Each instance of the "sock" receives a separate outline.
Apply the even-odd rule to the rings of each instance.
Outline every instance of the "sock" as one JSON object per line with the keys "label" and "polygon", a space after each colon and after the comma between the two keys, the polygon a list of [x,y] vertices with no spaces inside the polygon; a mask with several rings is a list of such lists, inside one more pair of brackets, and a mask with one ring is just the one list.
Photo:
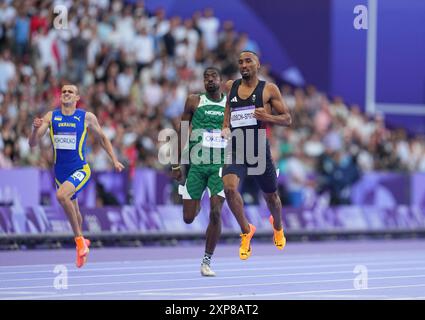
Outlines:
{"label": "sock", "polygon": [[210,265],[211,260],[212,256],[212,254],[205,252],[202,262],[204,264]]}

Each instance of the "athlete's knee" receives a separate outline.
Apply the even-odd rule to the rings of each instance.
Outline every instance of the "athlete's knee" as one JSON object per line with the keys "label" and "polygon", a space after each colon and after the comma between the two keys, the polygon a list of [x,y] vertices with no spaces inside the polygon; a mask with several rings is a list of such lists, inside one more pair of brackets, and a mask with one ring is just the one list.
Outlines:
{"label": "athlete's knee", "polygon": [[228,201],[232,201],[240,197],[239,192],[239,188],[240,178],[235,174],[231,173],[223,176],[222,180],[223,182],[223,187],[225,195]]}
{"label": "athlete's knee", "polygon": [[195,216],[196,215],[191,212],[185,211],[183,214],[183,219],[186,224],[190,224],[194,221],[195,217]]}
{"label": "athlete's knee", "polygon": [[281,205],[280,197],[279,196],[277,191],[276,191],[272,193],[266,193],[264,194],[266,202],[270,205],[274,206],[278,206]]}
{"label": "athlete's knee", "polygon": [[238,189],[237,185],[231,184],[226,185],[225,183],[224,187],[224,191],[227,198],[229,198],[236,195],[238,193]]}
{"label": "athlete's knee", "polygon": [[186,224],[191,224],[194,220],[194,218],[192,217],[184,217],[184,219],[183,219]]}
{"label": "athlete's knee", "polygon": [[183,204],[183,219],[186,224],[191,224],[194,220],[195,218],[198,214],[201,208],[200,205],[200,201],[196,201],[190,200],[192,201],[184,201]]}
{"label": "athlete's knee", "polygon": [[66,193],[62,190],[58,190],[56,193],[56,197],[59,202],[62,203],[66,201],[68,197]]}
{"label": "athlete's knee", "polygon": [[214,207],[210,209],[210,222],[214,224],[216,224],[220,223],[221,219],[221,212],[220,208]]}
{"label": "athlete's knee", "polygon": [[186,224],[190,224],[194,221],[194,217],[190,217],[184,216],[184,219],[183,219]]}

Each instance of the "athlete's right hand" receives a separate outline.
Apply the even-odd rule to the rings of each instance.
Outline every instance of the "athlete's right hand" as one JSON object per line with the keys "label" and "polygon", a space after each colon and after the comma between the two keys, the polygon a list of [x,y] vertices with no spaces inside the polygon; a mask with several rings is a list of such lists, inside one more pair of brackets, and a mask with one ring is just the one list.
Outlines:
{"label": "athlete's right hand", "polygon": [[39,129],[43,123],[43,119],[41,118],[36,118],[33,120],[33,124],[34,130],[35,130]]}
{"label": "athlete's right hand", "polygon": [[230,139],[231,135],[231,131],[230,128],[226,127],[224,128],[223,128],[221,132],[221,136],[225,139]]}

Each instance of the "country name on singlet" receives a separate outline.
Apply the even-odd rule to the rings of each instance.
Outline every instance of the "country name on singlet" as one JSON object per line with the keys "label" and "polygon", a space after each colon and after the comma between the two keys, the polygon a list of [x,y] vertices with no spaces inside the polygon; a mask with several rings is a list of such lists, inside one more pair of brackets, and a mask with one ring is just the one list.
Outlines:
{"label": "country name on singlet", "polygon": [[205,115],[218,116],[224,116],[224,112],[222,111],[215,111],[207,110],[206,112],[205,110]]}
{"label": "country name on singlet", "polygon": [[59,122],[58,127],[71,127],[76,128],[76,124],[74,123],[60,123]]}

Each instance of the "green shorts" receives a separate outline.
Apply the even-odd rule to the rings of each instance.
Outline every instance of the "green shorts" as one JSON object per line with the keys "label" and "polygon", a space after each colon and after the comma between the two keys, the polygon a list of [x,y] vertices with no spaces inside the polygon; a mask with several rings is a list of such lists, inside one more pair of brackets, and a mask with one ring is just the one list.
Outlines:
{"label": "green shorts", "polygon": [[210,165],[191,165],[187,175],[186,181],[184,186],[179,186],[179,193],[183,199],[187,199],[200,200],[207,186],[210,198],[215,195],[218,195],[224,198],[224,190],[221,172],[222,170],[222,165],[216,165],[212,164]]}

